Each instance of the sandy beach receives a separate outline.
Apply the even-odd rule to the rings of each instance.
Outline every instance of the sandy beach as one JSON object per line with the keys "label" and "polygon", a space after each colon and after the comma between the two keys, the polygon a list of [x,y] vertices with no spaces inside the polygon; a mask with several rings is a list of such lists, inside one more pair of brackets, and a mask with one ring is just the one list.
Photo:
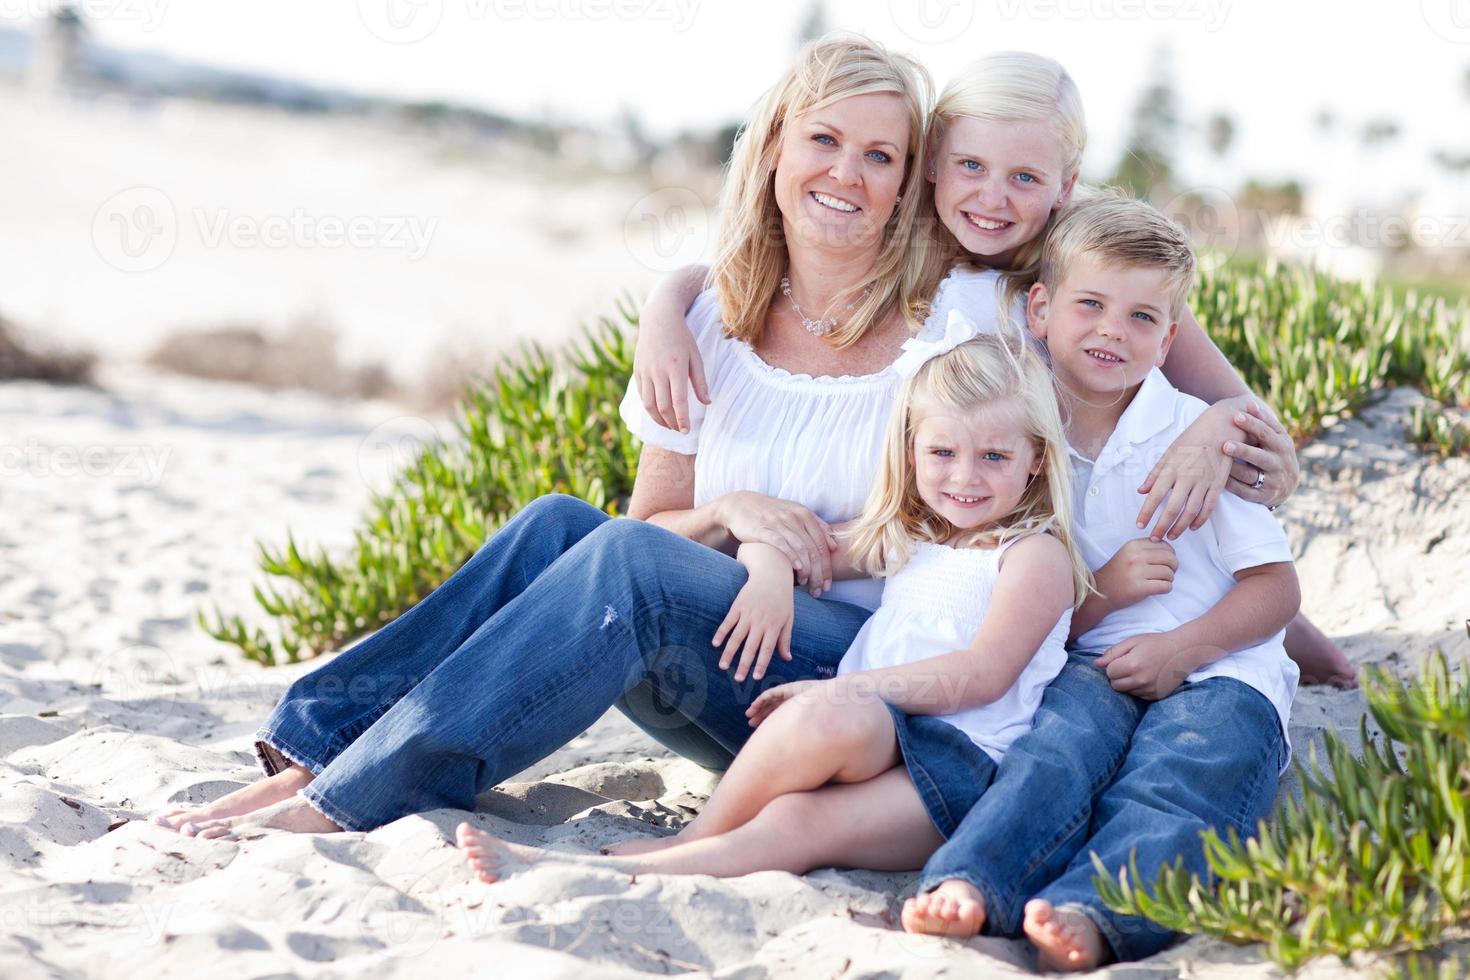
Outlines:
{"label": "sandy beach", "polygon": [[[825,870],[802,877],[773,872],[740,879],[629,877],[547,865],[489,887],[472,880],[449,841],[463,818],[514,840],[581,852],[633,833],[659,833],[688,819],[711,789],[710,774],[664,752],[614,712],[542,764],[482,796],[475,814],[444,810],[406,818],[367,834],[280,836],[238,843],[184,838],[144,820],[169,804],[213,799],[255,778],[251,735],[286,685],[313,665],[263,669],[207,637],[193,622],[200,607],[249,610],[256,539],[279,543],[289,527],[309,541],[342,546],[368,497],[413,438],[443,425],[387,403],[342,401],[176,378],[116,365],[102,372],[102,390],[0,384],[3,520],[0,533],[0,976],[419,976],[472,971],[513,976],[923,977],[1025,974],[1033,967],[1025,943],[985,938],[964,943],[906,936],[896,925],[914,876]],[[1400,390],[1303,450],[1304,486],[1280,514],[1299,559],[1305,610],[1359,662],[1411,670],[1433,646],[1463,654],[1470,544],[1470,460],[1434,461],[1402,447],[1402,421],[1417,395]],[[1112,977],[1254,977],[1274,974],[1259,951],[1193,938],[1146,962],[1100,971]],[[1352,733],[1365,706],[1360,693],[1306,688],[1294,707],[1293,746],[1302,756],[1326,727]],[[1313,977],[1355,972],[1331,962],[1312,969]]]}

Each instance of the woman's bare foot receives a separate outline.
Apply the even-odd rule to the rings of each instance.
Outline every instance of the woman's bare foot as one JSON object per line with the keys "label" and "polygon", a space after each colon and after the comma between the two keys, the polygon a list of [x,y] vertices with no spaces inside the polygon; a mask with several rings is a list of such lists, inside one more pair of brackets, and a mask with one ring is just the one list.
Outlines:
{"label": "woman's bare foot", "polygon": [[312,773],[304,767],[293,765],[285,770],[228,794],[208,804],[194,808],[178,808],[161,813],[151,818],[154,824],[185,833],[182,829],[186,824],[200,825],[208,822],[246,814],[293,796],[314,778]]}
{"label": "woman's bare foot", "polygon": [[677,834],[664,837],[640,838],[633,838],[615,843],[601,849],[602,854],[610,856],[631,856],[651,853],[669,848],[683,842]]}
{"label": "woman's bare foot", "polygon": [[1038,949],[1041,969],[1051,972],[1087,972],[1103,964],[1103,959],[1110,951],[1097,926],[1085,913],[1072,908],[1055,909],[1049,901],[1034,899],[1026,904],[1023,928],[1026,935]]}
{"label": "woman's bare foot", "polygon": [[190,835],[208,839],[248,839],[266,835],[273,831],[300,833],[327,833],[340,832],[343,828],[312,807],[303,797],[294,796],[249,813],[200,824],[186,823],[183,828],[186,833],[191,826],[195,831]]}
{"label": "woman's bare foot", "polygon": [[1333,641],[1302,615],[1298,614],[1287,627],[1284,645],[1289,655],[1299,666],[1301,683],[1305,685],[1328,685],[1341,689],[1353,689],[1359,686],[1356,667]]}
{"label": "woman's bare foot", "polygon": [[958,938],[969,938],[978,934],[985,922],[985,909],[983,897],[973,885],[963,880],[952,879],[945,881],[931,892],[918,894],[905,902],[901,916],[903,928],[906,932]]}

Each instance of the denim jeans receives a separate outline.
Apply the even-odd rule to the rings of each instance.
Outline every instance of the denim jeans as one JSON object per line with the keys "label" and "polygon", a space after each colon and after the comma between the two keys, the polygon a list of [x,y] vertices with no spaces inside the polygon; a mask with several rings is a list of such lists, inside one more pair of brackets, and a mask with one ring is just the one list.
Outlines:
{"label": "denim jeans", "polygon": [[1183,685],[1164,700],[1149,702],[1113,691],[1104,672],[1091,665],[1096,655],[1075,653],[1044,696],[1032,729],[1011,745],[992,784],[954,834],[932,857],[920,877],[921,892],[952,878],[972,883],[986,900],[988,930],[999,935],[1019,935],[1026,901],[1034,897],[1081,909],[1093,919],[1120,961],[1139,959],[1161,950],[1175,934],[1145,919],[1118,915],[1104,907],[1093,886],[1092,852],[1113,872],[1126,869],[1134,853],[1145,884],[1151,885],[1161,867],[1181,858],[1187,871],[1210,877],[1199,834],[1210,828],[1251,837],[1273,804],[1286,749],[1276,711],[1263,695],[1237,680],[1219,677]]}
{"label": "denim jeans", "polygon": [[615,703],[657,740],[705,765],[723,767],[751,734],[744,711],[763,689],[789,681],[829,677],[870,612],[850,603],[816,599],[796,589],[790,663],[774,657],[764,680],[736,683],[720,669],[711,639],[747,576],[735,559],[646,522],[613,518],[574,498],[554,494],[535,501],[509,522],[458,572],[406,614],[291,685],[257,736],[257,750],[268,773],[296,761],[317,775],[301,794],[346,830],[368,830],[408,814],[444,807],[474,809],[474,796],[533,764],[584,731]]}

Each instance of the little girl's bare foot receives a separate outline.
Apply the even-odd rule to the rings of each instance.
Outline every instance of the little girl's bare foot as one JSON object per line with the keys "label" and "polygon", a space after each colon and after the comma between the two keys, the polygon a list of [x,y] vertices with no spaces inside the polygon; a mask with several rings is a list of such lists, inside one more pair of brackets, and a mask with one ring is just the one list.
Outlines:
{"label": "little girl's bare foot", "polygon": [[967,938],[977,936],[985,921],[985,910],[983,897],[973,885],[963,880],[951,879],[944,882],[933,891],[916,895],[905,902],[901,916],[903,927],[906,932],[958,938]]}
{"label": "little girl's bare foot", "polygon": [[285,770],[228,794],[208,804],[193,808],[178,808],[163,812],[151,818],[154,824],[180,832],[185,824],[201,825],[205,823],[248,813],[273,804],[292,796],[314,778],[311,772],[303,767],[293,765]]}
{"label": "little girl's bare foot", "polygon": [[483,883],[492,883],[526,868],[547,856],[547,852],[539,848],[510,843],[472,826],[468,823],[461,823],[456,830],[457,845],[463,853],[470,868]]}
{"label": "little girl's bare foot", "polygon": [[1085,972],[1097,968],[1110,951],[1095,923],[1083,912],[1070,908],[1055,909],[1050,902],[1040,899],[1033,899],[1026,904],[1023,928],[1026,935],[1038,949],[1041,969],[1051,972]]}
{"label": "little girl's bare foot", "polygon": [[601,849],[602,854],[610,856],[631,856],[652,853],[669,848],[683,842],[677,834],[665,837],[641,838],[633,838],[615,843]]}
{"label": "little girl's bare foot", "polygon": [[187,834],[192,827],[192,836],[209,839],[248,839],[266,835],[273,831],[301,833],[327,833],[340,832],[343,828],[319,812],[300,796],[294,796],[266,807],[244,814],[201,824],[187,823],[182,828]]}

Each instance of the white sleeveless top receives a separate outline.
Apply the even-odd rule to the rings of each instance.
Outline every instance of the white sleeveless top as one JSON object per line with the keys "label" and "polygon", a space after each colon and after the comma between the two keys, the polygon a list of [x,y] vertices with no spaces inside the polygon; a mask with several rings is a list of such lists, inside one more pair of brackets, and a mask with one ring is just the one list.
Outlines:
{"label": "white sleeveless top", "polygon": [[[865,623],[839,665],[838,675],[907,664],[969,647],[985,618],[1004,552],[1020,538],[1015,538],[995,549],[957,548],[925,542],[910,542],[910,559],[887,580],[880,607]],[[992,703],[939,717],[961,730],[998,764],[1012,741],[1029,730],[1046,686],[1058,675],[1066,661],[1065,644],[1072,614],[1070,609],[1063,614],[1017,680],[1003,696]]]}
{"label": "white sleeveless top", "polygon": [[[694,506],[701,506],[732,491],[750,491],[804,505],[830,524],[849,520],[859,515],[877,475],[884,432],[902,380],[892,366],[872,375],[831,377],[793,374],[764,362],[748,344],[726,337],[714,290],[706,290],[697,299],[686,317],[703,360],[712,404],[706,406],[690,395],[690,433],[679,433],[656,424],[643,408],[636,385],[631,383],[619,410],[630,431],[647,445],[695,456]],[[998,321],[999,273],[958,266],[942,281],[919,337],[942,338],[950,310],[962,311],[981,332],[994,332]],[[827,596],[875,609],[882,592],[882,582],[870,579],[835,582]]]}

